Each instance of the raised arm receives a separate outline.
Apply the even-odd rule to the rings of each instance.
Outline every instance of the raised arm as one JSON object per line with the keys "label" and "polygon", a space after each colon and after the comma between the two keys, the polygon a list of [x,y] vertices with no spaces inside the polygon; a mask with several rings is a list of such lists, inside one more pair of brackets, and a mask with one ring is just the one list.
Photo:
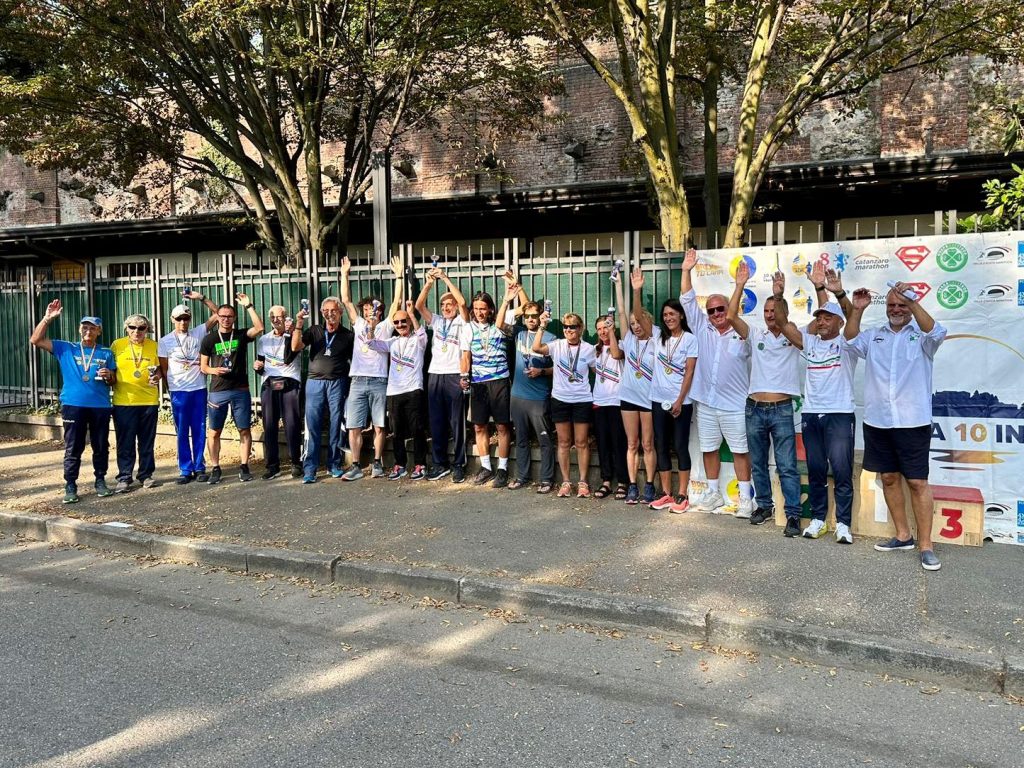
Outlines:
{"label": "raised arm", "polygon": [[624,334],[629,329],[628,308],[625,303],[624,295],[624,291],[622,286],[624,273],[620,272],[619,276],[613,281],[613,287],[617,309],[618,323]]}
{"label": "raised arm", "polygon": [[262,319],[254,308],[252,302],[246,294],[240,292],[236,294],[236,301],[246,310],[252,324],[247,331],[246,335],[251,339],[257,339],[264,331],[265,327]]}
{"label": "raised arm", "polygon": [[419,331],[419,324],[416,317],[415,307],[412,301],[406,301],[405,305],[406,311],[409,316],[413,334]]}
{"label": "raised arm", "polygon": [[816,261],[807,275],[808,279],[813,286],[816,299],[816,307],[819,307],[828,301],[828,295],[825,288],[826,274],[824,266],[821,261]]}
{"label": "raised arm", "polygon": [[898,282],[892,291],[897,295],[897,299],[906,305],[923,333],[927,334],[931,332],[935,325],[935,321],[932,317],[916,299],[909,299],[904,295],[904,291],[913,291],[912,287],[902,282]]}
{"label": "raised arm", "polygon": [[773,281],[774,312],[776,325],[780,328],[782,335],[798,349],[803,349],[803,335],[797,326],[788,319],[788,305],[784,298],[785,277],[781,272],[776,272],[776,277]]}
{"label": "raised arm", "polygon": [[727,319],[742,339],[747,339],[749,335],[749,325],[740,317],[740,309],[745,286],[749,278],[749,268],[746,263],[745,259],[741,259],[736,269],[735,287],[727,308]]}
{"label": "raised arm", "polygon": [[632,313],[641,329],[643,335],[649,337],[652,333],[654,322],[653,316],[647,311],[643,304],[642,295],[642,290],[645,280],[641,268],[635,268],[631,274],[632,300]]}
{"label": "raised arm", "polygon": [[[455,283],[441,270],[437,268],[438,278],[444,282],[446,287],[455,299],[460,313],[464,321],[469,321],[469,309],[465,297]],[[525,300],[523,303],[527,303]]]}
{"label": "raised arm", "polygon": [[340,297],[343,305],[349,315],[350,323],[354,325],[359,318],[356,308],[352,301],[350,290],[349,277],[351,266],[350,258],[346,256],[342,258],[339,285]]}
{"label": "raised arm", "polygon": [[513,282],[507,285],[506,293],[498,310],[495,320],[495,324],[498,329],[504,333],[509,332],[505,321],[505,317],[510,304],[521,293],[521,288],[518,283]]}
{"label": "raised arm", "polygon": [[825,271],[825,288],[832,293],[843,311],[844,315],[849,316],[853,306],[846,292],[843,288],[842,283],[841,274],[835,270],[831,269]]}
{"label": "raised arm", "polygon": [[425,283],[415,302],[415,307],[423,317],[425,322],[429,324],[432,322],[433,314],[427,306],[427,299],[432,291],[436,281],[440,272],[439,268],[432,268],[427,274]]}
{"label": "raised arm", "polygon": [[47,336],[49,323],[58,317],[61,313],[63,308],[60,299],[55,299],[48,304],[43,317],[34,329],[30,337],[30,344],[51,353],[53,352],[53,347],[52,342]]}
{"label": "raised arm", "polygon": [[855,339],[860,333],[861,320],[864,310],[871,304],[871,299],[870,292],[865,288],[857,288],[852,295],[852,305],[851,310],[847,315],[847,321],[843,332],[845,337],[848,341]]}
{"label": "raised arm", "polygon": [[404,271],[400,257],[392,257],[390,264],[395,280],[394,294],[393,299],[388,311],[387,318],[393,322],[394,316],[404,305],[404,294],[405,288]]}
{"label": "raised arm", "polygon": [[691,272],[698,262],[698,257],[696,249],[690,248],[685,254],[682,266],[680,288],[680,293],[685,294],[693,289]]}
{"label": "raised arm", "polygon": [[616,360],[622,360],[624,357],[624,353],[619,345],[615,329],[614,322],[609,329],[609,342],[608,344],[610,356]]}
{"label": "raised arm", "polygon": [[546,356],[549,356],[549,345],[543,342],[543,335],[547,324],[550,320],[550,315],[546,312],[542,314],[540,324],[534,336],[531,349],[535,353]]}

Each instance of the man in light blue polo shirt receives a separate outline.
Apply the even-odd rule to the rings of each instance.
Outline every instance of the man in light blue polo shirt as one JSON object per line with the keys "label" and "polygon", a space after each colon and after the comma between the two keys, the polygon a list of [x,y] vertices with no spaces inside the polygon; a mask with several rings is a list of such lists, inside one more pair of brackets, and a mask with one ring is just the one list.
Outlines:
{"label": "man in light blue polo shirt", "polygon": [[101,318],[93,316],[82,316],[79,326],[80,341],[76,344],[47,338],[48,325],[61,314],[63,308],[60,299],[49,302],[43,318],[35,328],[30,338],[31,344],[52,354],[58,360],[63,384],[60,395],[65,444],[64,467],[65,493],[63,503],[78,503],[77,482],[87,435],[92,449],[96,494],[102,498],[113,494],[105,482],[109,458],[109,429],[112,412],[110,387],[116,381],[116,362],[110,349],[99,344],[102,327]]}

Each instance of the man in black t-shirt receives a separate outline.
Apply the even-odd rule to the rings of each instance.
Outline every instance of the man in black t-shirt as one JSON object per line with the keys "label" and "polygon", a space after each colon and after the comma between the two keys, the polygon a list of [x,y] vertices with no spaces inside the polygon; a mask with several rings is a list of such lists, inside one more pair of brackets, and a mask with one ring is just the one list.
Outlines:
{"label": "man in black t-shirt", "polygon": [[253,325],[247,329],[235,329],[236,313],[231,304],[221,304],[217,311],[218,326],[200,343],[201,372],[210,377],[210,389],[208,401],[208,443],[212,466],[209,483],[214,484],[221,482],[222,473],[219,465],[220,451],[220,436],[230,407],[233,421],[239,432],[240,440],[240,481],[245,482],[253,479],[248,464],[251,454],[251,394],[249,388],[247,354],[249,345],[263,333],[265,325],[245,293],[236,293],[236,300],[248,313]]}
{"label": "man in black t-shirt", "polygon": [[305,389],[305,437],[303,451],[303,483],[314,483],[319,465],[322,425],[325,407],[329,418],[329,439],[327,453],[327,469],[333,477],[339,478],[344,474],[343,441],[347,433],[344,429],[343,419],[354,340],[354,332],[341,326],[342,306],[340,299],[332,296],[324,299],[321,304],[321,313],[325,323],[304,329],[309,313],[304,310],[297,313],[291,342],[293,352],[309,348],[308,374]]}

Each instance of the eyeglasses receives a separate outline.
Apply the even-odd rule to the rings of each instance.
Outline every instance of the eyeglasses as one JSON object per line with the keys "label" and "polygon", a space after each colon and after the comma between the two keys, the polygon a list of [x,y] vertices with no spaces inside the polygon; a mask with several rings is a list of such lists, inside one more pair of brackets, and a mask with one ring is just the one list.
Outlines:
{"label": "eyeglasses", "polygon": [[706,311],[709,316],[720,313],[726,313],[726,307],[722,306],[717,306],[715,307],[707,307]]}
{"label": "eyeglasses", "polygon": [[143,330],[147,330],[147,326],[143,325],[142,326],[132,325],[128,325],[126,329],[134,331]]}
{"label": "eyeglasses", "polygon": [[393,324],[396,326],[405,326],[409,324],[409,320],[404,320],[398,319],[400,320],[395,320]]}
{"label": "eyeglasses", "polygon": [[564,324],[563,329],[567,331],[575,331],[579,330],[580,325],[574,324]]}
{"label": "eyeglasses", "polygon": [[540,314],[534,313],[526,313],[522,316],[526,319],[538,319],[540,318]]}

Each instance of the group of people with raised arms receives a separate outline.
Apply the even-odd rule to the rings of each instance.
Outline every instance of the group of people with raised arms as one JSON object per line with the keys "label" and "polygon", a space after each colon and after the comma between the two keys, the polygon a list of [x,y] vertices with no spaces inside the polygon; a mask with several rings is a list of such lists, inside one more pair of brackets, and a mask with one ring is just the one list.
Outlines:
{"label": "group of people with raised arms", "polygon": [[[59,300],[50,303],[30,342],[54,354],[60,363],[65,434],[65,503],[78,501],[77,480],[87,432],[92,445],[98,496],[151,484],[160,381],[167,383],[178,440],[179,483],[221,482],[220,437],[229,410],[240,435],[240,481],[252,481],[250,369],[260,373],[267,481],[280,474],[279,425],[283,423],[292,476],[310,484],[318,481],[323,427],[327,421],[326,469],[331,476],[352,482],[366,477],[466,481],[468,416],[480,466],[471,483],[515,490],[532,485],[532,435],[540,451],[536,493],[564,496],[607,498],[677,513],[690,509],[690,428],[696,424],[706,483],[691,507],[707,512],[729,511],[758,525],[774,515],[767,455],[772,446],[785,505],[787,537],[800,535],[800,481],[796,471],[794,402],[802,393],[806,399],[802,417],[814,519],[802,535],[815,539],[824,532],[829,466],[835,479],[838,542],[852,542],[853,373],[857,359],[867,359],[864,467],[880,473],[897,532],[888,549],[914,548],[903,508],[901,477],[909,482],[925,568],[938,567],[930,546],[927,471],[931,358],[945,334],[902,282],[887,294],[887,326],[860,333],[860,316],[872,300],[864,288],[847,297],[838,274],[816,265],[808,275],[819,300],[810,326],[800,330],[789,321],[782,273],[773,276],[773,294],[764,304],[764,329],[751,329],[740,308],[750,270],[741,262],[732,297],[712,293],[700,304],[690,278],[699,256],[692,249],[684,257],[679,297],[664,300],[654,316],[643,304],[644,271],[613,272],[615,306],[594,321],[595,344],[585,340],[585,319],[574,311],[559,313],[561,339],[547,330],[556,313],[550,302],[534,301],[509,270],[501,303],[482,290],[468,301],[442,269],[431,267],[416,301],[404,297],[404,270],[393,260],[394,298],[387,309],[377,296],[351,297],[349,259],[342,261],[339,297],[324,298],[316,324],[305,304],[292,319],[283,305],[269,308],[269,333],[246,294],[235,297],[251,318],[249,328],[237,328],[234,304],[217,305],[198,292],[185,290],[183,299],[203,301],[211,313],[203,326],[192,328],[192,309],[183,302],[170,312],[175,328],[158,342],[148,339],[149,319],[134,314],[125,321],[126,336],[106,348],[100,345],[101,319],[82,317],[77,344],[47,338],[47,325],[62,312]],[[719,484],[722,441],[731,449],[738,483],[738,504],[728,507]],[[118,444],[118,485],[107,488],[107,433],[112,415]],[[916,375],[881,359],[883,347],[903,350]],[[599,486],[590,487],[591,433],[599,456]],[[384,468],[386,420],[390,419],[394,464]],[[372,461],[363,467],[363,438],[372,432]],[[438,283],[445,286],[436,311],[428,305]],[[491,456],[491,422],[496,429],[496,457]],[[514,439],[517,461],[511,476],[509,462]],[[902,393],[893,404],[888,382]],[[309,355],[303,384],[302,353]]]}

